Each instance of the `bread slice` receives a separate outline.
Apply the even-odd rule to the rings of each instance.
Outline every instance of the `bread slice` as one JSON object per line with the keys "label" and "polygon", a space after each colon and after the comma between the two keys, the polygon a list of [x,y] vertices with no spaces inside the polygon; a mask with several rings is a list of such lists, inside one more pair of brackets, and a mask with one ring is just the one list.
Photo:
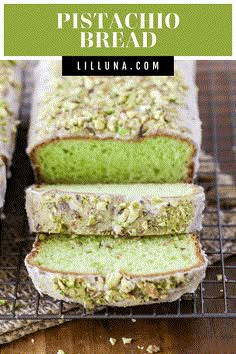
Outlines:
{"label": "bread slice", "polygon": [[64,235],[51,235],[39,234],[32,251],[26,258],[25,263],[30,276],[37,290],[42,294],[46,294],[56,299],[79,303],[89,310],[106,305],[111,306],[125,306],[175,301],[185,293],[194,292],[205,275],[207,260],[196,235],[177,235],[173,237],[163,236],[148,238],[121,238],[115,239],[111,237],[94,236],[84,237]]}
{"label": "bread slice", "polygon": [[11,166],[11,161],[15,145],[16,127],[18,123],[17,119],[18,115],[21,89],[21,71],[18,64],[14,61],[4,60],[0,62],[0,155],[1,159],[5,162],[7,167]]}
{"label": "bread slice", "polygon": [[91,235],[142,236],[196,232],[202,229],[202,216],[205,198],[203,188],[199,186],[190,184],[125,184],[121,185],[108,184],[104,185],[33,185],[26,190],[26,208],[31,232],[76,234],[81,235]]}
{"label": "bread slice", "polygon": [[191,61],[175,62],[175,76],[171,77],[130,76],[100,77],[61,77],[61,62],[41,61],[35,71],[35,88],[34,92],[27,152],[29,154],[39,182],[64,184],[115,183],[168,183],[191,182],[198,168],[198,158],[201,139],[201,125],[199,117],[197,102],[197,90],[195,84],[195,63]]}

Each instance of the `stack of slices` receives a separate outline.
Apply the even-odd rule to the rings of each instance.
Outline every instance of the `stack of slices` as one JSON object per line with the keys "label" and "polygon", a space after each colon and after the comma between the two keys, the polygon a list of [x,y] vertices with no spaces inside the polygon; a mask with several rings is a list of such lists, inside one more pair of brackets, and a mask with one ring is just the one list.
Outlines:
{"label": "stack of slices", "polygon": [[0,61],[0,210],[3,207],[5,198],[6,186],[6,179],[7,173],[11,164],[12,157],[15,145],[16,127],[18,122],[17,119],[19,109],[19,105],[21,88],[21,71],[19,67],[15,61]]}
{"label": "stack of slices", "polygon": [[202,228],[202,214],[204,207],[204,193],[202,188],[191,183],[197,172],[201,135],[201,126],[198,114],[194,62],[176,62],[175,77],[61,77],[61,64],[57,62],[40,62],[35,72],[36,82],[33,103],[28,150],[38,182],[45,183],[29,187],[26,192],[26,208],[31,231],[38,234],[32,250],[25,261],[29,273],[38,291],[58,299],[80,303],[90,310],[105,306],[124,306],[173,301],[188,292],[194,292],[205,275],[207,261],[196,234]]}

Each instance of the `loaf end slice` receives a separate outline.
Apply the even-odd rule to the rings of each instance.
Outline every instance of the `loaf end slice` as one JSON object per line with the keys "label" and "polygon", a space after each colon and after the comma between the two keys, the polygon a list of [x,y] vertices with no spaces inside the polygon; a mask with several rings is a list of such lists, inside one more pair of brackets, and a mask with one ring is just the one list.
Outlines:
{"label": "loaf end slice", "polygon": [[202,216],[205,198],[203,188],[199,186],[190,184],[145,184],[117,185],[33,185],[26,190],[26,208],[31,232],[56,233],[87,235],[142,236],[198,232],[202,227]]}
{"label": "loaf end slice", "polygon": [[184,294],[194,292],[204,277],[207,264],[207,260],[196,235],[178,235],[173,238],[166,236],[147,238],[120,238],[88,237],[64,236],[39,234],[32,251],[25,259],[25,263],[30,276],[37,290],[42,294],[46,294],[56,299],[83,304],[86,309],[93,310],[102,306],[126,306],[175,301]]}
{"label": "loaf end slice", "polygon": [[33,99],[29,137],[27,152],[30,156],[38,181],[51,184],[102,183],[165,183],[192,182],[198,168],[199,151],[201,142],[201,123],[199,117],[197,102],[197,90],[195,84],[195,67],[191,61],[175,62],[175,76],[168,77],[132,76],[124,77],[120,76],[110,77],[61,77],[61,62],[48,62],[42,61],[34,73],[36,82]]}

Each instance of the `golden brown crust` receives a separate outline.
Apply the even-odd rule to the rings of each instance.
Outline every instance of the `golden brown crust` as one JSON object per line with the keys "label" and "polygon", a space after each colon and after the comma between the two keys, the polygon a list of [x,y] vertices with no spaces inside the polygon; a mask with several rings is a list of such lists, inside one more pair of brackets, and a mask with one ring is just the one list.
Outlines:
{"label": "golden brown crust", "polygon": [[61,140],[104,140],[113,140],[114,142],[118,141],[124,143],[140,143],[147,139],[151,139],[157,137],[165,137],[183,141],[189,144],[192,149],[191,156],[189,163],[187,167],[187,177],[183,182],[187,183],[191,183],[193,181],[194,169],[194,165],[193,161],[197,153],[197,149],[195,145],[188,139],[180,136],[176,134],[159,133],[151,135],[145,137],[139,138],[136,140],[125,140],[109,138],[103,138],[103,139],[95,137],[82,137],[74,136],[59,138],[50,139],[44,142],[37,145],[31,150],[29,154],[33,165],[34,166],[36,178],[39,183],[43,183],[46,182],[40,170],[39,164],[37,162],[37,150],[42,147],[48,144],[60,141]]}
{"label": "golden brown crust", "polygon": [[[39,251],[41,245],[44,241],[37,239],[34,244],[34,245],[33,249],[30,254],[27,255],[25,260],[29,265],[33,267],[37,267],[40,271],[54,273],[54,274],[58,273],[66,275],[72,275],[80,277],[81,276],[97,276],[101,274],[97,273],[85,273],[61,271],[56,271],[46,267],[37,264],[37,265],[32,261]],[[188,236],[190,237],[194,240],[195,246],[196,254],[198,261],[194,266],[182,269],[178,271],[183,273],[188,272],[205,264],[205,262],[204,257],[201,251],[200,245],[198,240],[198,236],[196,234],[192,234]],[[163,273],[145,274],[130,274],[125,272],[121,270],[120,273],[126,275],[131,278],[142,277],[146,277],[151,278],[171,275],[176,273],[175,271],[171,271]]]}

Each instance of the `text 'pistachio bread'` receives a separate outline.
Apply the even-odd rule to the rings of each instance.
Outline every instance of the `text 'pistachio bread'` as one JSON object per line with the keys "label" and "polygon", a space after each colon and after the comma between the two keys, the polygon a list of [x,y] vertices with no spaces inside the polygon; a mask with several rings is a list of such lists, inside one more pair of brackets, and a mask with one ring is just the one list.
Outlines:
{"label": "text 'pistachio bread'", "polygon": [[195,84],[195,63],[191,61],[181,61],[175,63],[175,75],[171,77],[130,76],[78,77],[61,77],[61,62],[41,61],[35,71],[35,86],[27,151],[30,156],[39,182],[72,184],[81,183],[166,183],[191,182],[197,171],[199,150],[201,141],[201,125],[199,117],[197,102],[197,90]]}
{"label": "text 'pistachio bread'", "polygon": [[106,305],[111,306],[125,306],[175,301],[185,293],[194,292],[205,275],[207,261],[196,235],[178,235],[174,237],[162,236],[147,238],[118,238],[98,236],[92,236],[84,237],[64,235],[51,235],[39,234],[32,251],[26,258],[25,263],[30,276],[36,288],[40,293],[48,295],[56,299],[80,303],[88,309],[92,309]]}
{"label": "text 'pistachio bread'", "polygon": [[124,184],[84,185],[36,185],[29,187],[26,191],[26,208],[31,232],[76,234],[83,235],[144,236],[183,233],[193,233],[202,229],[202,216],[205,198],[203,188],[197,185],[183,184]]}

